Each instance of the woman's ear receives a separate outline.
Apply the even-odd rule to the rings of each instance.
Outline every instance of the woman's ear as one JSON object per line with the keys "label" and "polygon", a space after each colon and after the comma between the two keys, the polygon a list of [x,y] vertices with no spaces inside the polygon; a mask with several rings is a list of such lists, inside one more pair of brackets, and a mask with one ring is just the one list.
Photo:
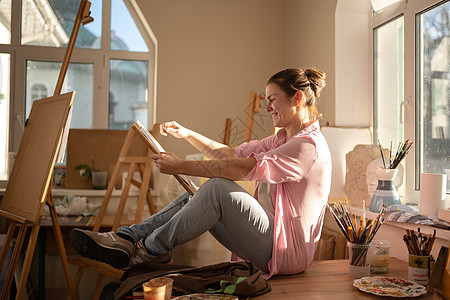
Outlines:
{"label": "woman's ear", "polygon": [[303,99],[304,95],[303,91],[299,90],[298,90],[294,96],[295,98],[295,105],[298,106],[300,105]]}

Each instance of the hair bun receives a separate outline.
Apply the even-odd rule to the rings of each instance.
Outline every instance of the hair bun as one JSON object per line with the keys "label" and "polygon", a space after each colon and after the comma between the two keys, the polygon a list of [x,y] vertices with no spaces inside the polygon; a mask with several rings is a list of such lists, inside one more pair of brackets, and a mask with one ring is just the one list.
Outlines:
{"label": "hair bun", "polygon": [[314,93],[316,99],[320,97],[321,90],[326,86],[326,75],[324,72],[320,71],[311,68],[307,68],[304,72],[310,83],[310,86]]}

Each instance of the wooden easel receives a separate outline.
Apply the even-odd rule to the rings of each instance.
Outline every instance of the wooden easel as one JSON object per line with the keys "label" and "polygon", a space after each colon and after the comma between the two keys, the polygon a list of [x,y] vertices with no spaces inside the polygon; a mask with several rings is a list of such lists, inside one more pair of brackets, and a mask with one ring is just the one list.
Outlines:
{"label": "wooden easel", "polygon": [[[128,197],[131,184],[140,189],[135,218],[133,223],[138,223],[142,221],[144,207],[146,202],[151,214],[156,212],[151,194],[149,189],[153,160],[149,157],[152,153],[146,145],[147,153],[141,156],[133,156],[129,154],[130,148],[142,141],[139,137],[138,131],[136,127],[132,126],[129,130],[110,179],[104,199],[92,230],[98,232],[103,224],[104,217],[117,181],[124,167],[128,167],[128,173],[122,191],[120,200],[111,229],[115,232],[122,223],[122,218]],[[87,259],[79,256],[69,258],[70,263],[79,267],[75,280],[75,289],[79,286],[84,270],[88,269],[99,274],[97,279],[97,283],[93,299],[98,299],[101,293],[105,276],[110,276],[116,278],[120,278],[124,272],[108,265],[97,261]],[[152,135],[157,137],[159,133],[159,124],[155,124],[153,130]],[[137,170],[140,175],[141,181],[132,178]]]}
{"label": "wooden easel", "polygon": [[[128,166],[128,172],[117,211],[115,217],[112,229],[114,231],[121,225],[121,221],[128,196],[131,185],[132,184],[140,189],[136,214],[134,223],[138,223],[142,221],[142,218],[145,202],[147,203],[150,213],[154,214],[156,211],[149,188],[153,160],[149,156],[153,153],[149,150],[147,150],[147,154],[143,156],[130,156],[128,153],[135,137],[137,132],[135,128],[131,127],[128,132],[110,180],[107,189],[99,214],[93,227],[93,231],[98,231],[100,228],[115,185],[118,179],[123,166]],[[158,136],[159,132],[159,124],[155,124],[152,132],[154,136]],[[142,181],[140,182],[133,178],[133,177],[137,169],[138,170]]]}
{"label": "wooden easel", "polygon": [[5,241],[0,256],[0,268],[3,268],[8,249],[16,231],[16,227],[20,224],[14,248],[1,295],[2,300],[7,298],[28,227],[31,226],[31,231],[24,260],[22,271],[17,289],[16,299],[22,299],[25,289],[41,222],[44,205],[48,205],[50,212],[58,248],[71,298],[76,300],[76,291],[73,287],[66,253],[51,191],[49,187],[53,170],[63,139],[68,133],[68,121],[72,107],[74,92],[60,95],[61,90],[80,25],[92,22],[93,18],[89,16],[90,2],[86,0],[81,0],[78,12],[67,48],[53,97],[35,101],[30,112],[29,118],[20,143],[16,160],[14,164],[0,208],[0,215],[10,220]]}
{"label": "wooden easel", "polygon": [[230,145],[230,143],[232,120],[231,118],[226,118],[225,122],[225,126],[223,140],[223,144],[228,145]]}
{"label": "wooden easel", "polygon": [[[255,113],[259,112],[260,100],[265,98],[263,96],[259,95],[254,91],[251,91],[249,95],[247,108],[246,113],[246,120],[244,136],[243,142],[250,142],[252,136],[253,130],[253,126]],[[225,122],[225,126],[223,140],[223,144],[229,145],[232,126],[232,120],[228,117]]]}
{"label": "wooden easel", "polygon": [[16,299],[22,299],[33,256],[41,221],[43,210],[45,203],[49,206],[58,248],[63,264],[65,274],[71,297],[76,300],[76,294],[73,288],[65,250],[53,200],[49,187],[53,168],[61,143],[64,131],[72,105],[74,92],[34,101],[30,114],[18,151],[17,155],[0,208],[0,215],[7,218],[10,222],[5,241],[0,256],[0,266],[3,267],[8,249],[13,237],[17,225],[20,225],[5,282],[1,295],[1,299],[7,298],[28,227],[31,226],[31,232],[24,260],[23,267],[17,290]]}
{"label": "wooden easel", "polygon": [[249,95],[246,117],[246,125],[244,137],[244,142],[250,142],[252,137],[254,117],[255,113],[259,112],[260,100],[263,99],[263,96],[259,95],[254,91],[251,91]]}

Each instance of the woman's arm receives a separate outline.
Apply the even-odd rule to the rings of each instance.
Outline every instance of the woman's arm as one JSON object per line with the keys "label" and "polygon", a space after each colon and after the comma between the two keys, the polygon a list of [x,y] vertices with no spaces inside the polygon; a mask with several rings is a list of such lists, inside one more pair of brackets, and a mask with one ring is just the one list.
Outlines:
{"label": "woman's arm", "polygon": [[174,175],[175,174],[180,174],[210,178],[215,177],[219,177],[234,180],[241,180],[252,170],[256,163],[256,159],[252,157],[246,158],[230,157],[219,159],[197,161],[187,160],[180,160],[177,156],[172,153],[161,153],[159,154],[155,154],[151,156],[155,163],[162,173]]}
{"label": "woman's arm", "polygon": [[202,153],[208,157],[212,159],[222,159],[232,157],[234,157],[234,149],[224,144],[217,142],[206,137],[196,132],[186,128],[174,121],[166,122],[160,125],[161,134],[167,136],[167,134],[170,134],[177,138],[183,138],[186,140]]}

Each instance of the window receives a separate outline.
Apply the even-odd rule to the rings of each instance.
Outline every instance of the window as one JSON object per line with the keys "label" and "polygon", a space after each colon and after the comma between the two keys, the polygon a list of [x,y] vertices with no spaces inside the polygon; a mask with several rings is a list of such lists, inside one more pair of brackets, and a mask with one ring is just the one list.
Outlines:
{"label": "window", "polygon": [[[404,0],[375,13],[372,19],[373,39],[373,85],[374,143],[379,140],[386,148],[392,140],[394,145],[407,139],[413,140],[415,145],[404,161],[405,169],[405,203],[419,203],[420,173],[450,173],[450,107],[449,103],[450,89],[450,67],[449,63],[450,47],[450,25],[448,21],[450,16],[450,2],[439,0]],[[450,193],[450,184],[447,184],[447,193]]]}
{"label": "window", "polygon": [[403,16],[398,17],[374,29],[374,109],[374,127],[377,131],[376,134],[382,145],[390,145],[391,140],[395,146],[403,139],[403,122],[401,112],[403,97],[403,59],[404,55],[403,46]]}
{"label": "window", "polygon": [[[126,7],[124,2],[121,0],[113,0],[111,10],[111,37],[110,48],[113,50],[125,50],[127,49],[131,51],[142,52],[148,52],[148,47],[141,35],[138,28],[132,21],[132,17]],[[127,27],[126,24],[130,24]]]}
{"label": "window", "polygon": [[[138,7],[135,0],[91,0],[90,14],[95,21],[80,27],[75,46],[61,92],[75,91],[71,128],[113,128],[128,129],[131,124],[138,119],[145,124],[153,124],[155,119],[156,59],[156,40]],[[1,73],[0,88],[0,180],[6,180],[7,152],[17,152],[23,130],[23,125],[30,111],[33,101],[53,95],[65,53],[72,31],[81,0],[23,0],[19,1],[4,0],[0,2],[0,69]],[[9,104],[9,86],[14,100],[14,105]],[[14,69],[9,69],[10,59]]]}
{"label": "window", "polygon": [[[70,63],[65,80],[62,87],[61,93],[65,93],[74,90],[76,91],[75,98],[73,104],[73,110],[71,122],[71,128],[91,128],[93,124],[93,64],[83,63]],[[30,90],[30,94],[26,94],[25,110],[27,119],[31,109],[33,101],[53,95],[62,63],[35,61],[27,60],[26,77],[26,86],[32,86],[26,90]],[[42,80],[45,79],[44,83],[32,84],[37,80]],[[40,94],[37,94],[38,91],[33,89],[41,89]]]}
{"label": "window", "polygon": [[5,180],[7,172],[7,164],[8,142],[7,138],[8,134],[8,125],[9,117],[8,119],[9,99],[9,90],[10,82],[8,74],[10,73],[10,64],[9,62],[10,58],[10,54],[0,54],[0,180]]}
{"label": "window", "polygon": [[[418,70],[416,88],[417,135],[421,146],[419,151],[418,162],[420,173],[447,173],[450,178],[450,69],[450,1],[439,4],[416,15],[416,24],[418,40],[416,44],[416,50],[418,61]],[[447,188],[447,192],[450,192],[450,183]]]}
{"label": "window", "polygon": [[3,44],[8,44],[10,43],[11,33],[10,35],[11,29],[11,0],[2,0],[4,1],[0,1],[0,14],[1,18],[0,19],[0,43]]}
{"label": "window", "polygon": [[143,125],[147,127],[147,111],[148,101],[147,97],[148,81],[148,63],[145,61],[121,60],[116,60],[112,59],[110,62],[110,90],[114,90],[114,96],[110,95],[110,100],[109,105],[113,108],[109,110],[109,129],[128,129],[136,120],[140,120]]}
{"label": "window", "polygon": [[[21,45],[28,45],[58,47],[67,47],[79,7],[80,1],[70,1],[52,0],[46,1],[22,0]],[[99,1],[91,1],[91,14],[94,18],[94,22],[81,27],[74,47],[99,49],[101,44],[97,42],[101,37],[101,16],[102,0]]]}

